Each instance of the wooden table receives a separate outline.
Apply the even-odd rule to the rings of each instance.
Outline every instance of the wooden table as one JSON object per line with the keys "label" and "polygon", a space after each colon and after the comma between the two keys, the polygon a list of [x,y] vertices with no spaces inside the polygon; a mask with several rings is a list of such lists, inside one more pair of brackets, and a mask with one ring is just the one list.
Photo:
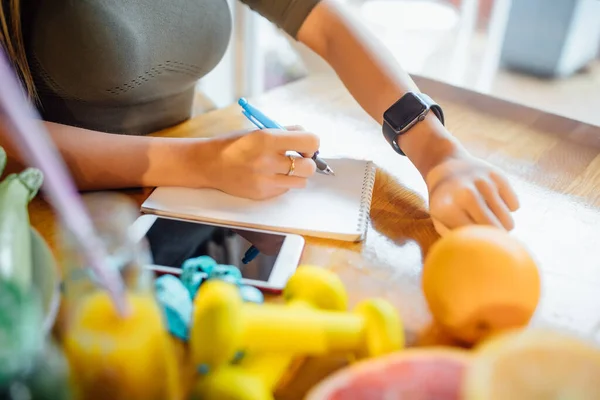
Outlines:
{"label": "wooden table", "polygon": [[[436,98],[445,109],[448,127],[476,155],[505,170],[518,191],[523,208],[515,214],[517,227],[513,234],[527,244],[539,261],[543,277],[543,297],[533,324],[568,328],[585,335],[596,335],[600,317],[598,294],[600,277],[600,128],[588,125],[423,78],[416,78],[421,89]],[[409,343],[415,345],[448,342],[433,325],[420,288],[420,274],[423,258],[431,244],[438,238],[427,212],[425,185],[418,173],[406,158],[398,157],[383,139],[379,127],[354,101],[334,76],[325,75],[308,78],[254,99],[255,104],[284,124],[298,124],[321,135],[323,156],[345,155],[373,159],[379,167],[371,211],[371,221],[365,242],[357,244],[308,238],[302,262],[329,268],[339,274],[350,294],[351,306],[364,297],[384,296],[396,306],[404,321]],[[236,105],[197,117],[179,126],[159,133],[165,136],[206,136],[251,127]],[[281,390],[279,398],[298,398],[321,376],[338,364],[311,360],[305,364],[295,378]],[[54,247],[54,221],[48,206],[38,199],[31,204],[31,222]],[[139,204],[148,194],[148,189],[129,192]]]}

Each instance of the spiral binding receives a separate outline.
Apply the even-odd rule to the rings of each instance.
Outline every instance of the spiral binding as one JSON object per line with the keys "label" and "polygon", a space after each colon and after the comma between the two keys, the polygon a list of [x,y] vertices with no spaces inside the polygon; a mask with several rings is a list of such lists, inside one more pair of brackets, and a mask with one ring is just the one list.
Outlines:
{"label": "spiral binding", "polygon": [[361,190],[361,198],[357,230],[361,232],[361,237],[365,233],[370,216],[370,207],[371,205],[376,174],[376,169],[372,161],[367,161],[365,169],[365,176]]}

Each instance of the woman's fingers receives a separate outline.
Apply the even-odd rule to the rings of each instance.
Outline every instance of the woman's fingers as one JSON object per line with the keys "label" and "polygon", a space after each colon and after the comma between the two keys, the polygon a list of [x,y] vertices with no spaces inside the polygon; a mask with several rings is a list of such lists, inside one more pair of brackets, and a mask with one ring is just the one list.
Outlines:
{"label": "woman's fingers", "polygon": [[[311,176],[315,173],[316,169],[316,165],[314,161],[310,158],[295,157],[291,156],[294,159],[293,164],[294,164],[292,176],[306,178]],[[277,155],[274,168],[274,174],[286,175],[290,172],[292,165],[291,159],[287,156]]]}
{"label": "woman's fingers", "polygon": [[459,227],[476,223],[465,211],[465,207],[459,205],[457,200],[452,196],[447,194],[437,199],[435,203],[431,208],[432,214],[432,219],[448,229],[454,229]]}
{"label": "woman's fingers", "polygon": [[507,205],[498,193],[498,191],[491,182],[481,180],[481,181],[476,182],[476,186],[479,192],[483,197],[488,208],[497,218],[505,229],[511,231],[514,227],[514,221]]}
{"label": "woman's fingers", "polygon": [[306,187],[307,183],[307,177],[294,176],[278,175],[273,175],[270,179],[272,185],[277,187],[289,189],[295,189],[302,188]]}
{"label": "woman's fingers", "polygon": [[301,153],[312,154],[319,150],[320,141],[319,137],[315,134],[303,131],[289,130],[291,131],[281,131],[265,130],[272,135],[272,149],[280,154],[284,154],[289,151],[293,151]]}
{"label": "woman's fingers", "polygon": [[500,197],[506,205],[510,211],[514,212],[514,211],[518,210],[520,206],[518,198],[512,187],[504,175],[493,171],[490,175],[491,178],[496,185],[498,189],[498,193]]}
{"label": "woman's fingers", "polygon": [[476,187],[465,187],[463,190],[459,199],[459,203],[463,208],[477,224],[490,225],[500,228],[502,228],[502,224],[493,212],[489,208],[482,195]]}
{"label": "woman's fingers", "polygon": [[433,218],[437,223],[442,225],[446,229],[455,229],[460,227],[474,224],[475,222],[468,214],[462,211],[457,210],[449,214],[445,214],[444,216],[438,217]]}

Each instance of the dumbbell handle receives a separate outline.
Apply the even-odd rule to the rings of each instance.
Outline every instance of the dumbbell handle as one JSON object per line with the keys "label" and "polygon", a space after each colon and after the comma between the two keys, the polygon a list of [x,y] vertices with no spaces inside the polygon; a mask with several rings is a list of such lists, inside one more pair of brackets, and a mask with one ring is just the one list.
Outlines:
{"label": "dumbbell handle", "polygon": [[361,315],[348,312],[340,312],[315,309],[298,301],[284,305],[268,304],[260,305],[245,303],[242,311],[243,325],[242,348],[252,349],[253,352],[284,352],[290,354],[320,355],[338,351],[356,350],[360,347],[363,337],[365,318]]}
{"label": "dumbbell handle", "polygon": [[294,359],[293,355],[285,353],[275,353],[261,354],[254,353],[245,356],[238,364],[221,367],[213,373],[199,378],[193,390],[193,398],[208,400],[221,400],[225,398],[232,400],[274,400],[273,392],[287,373]]}

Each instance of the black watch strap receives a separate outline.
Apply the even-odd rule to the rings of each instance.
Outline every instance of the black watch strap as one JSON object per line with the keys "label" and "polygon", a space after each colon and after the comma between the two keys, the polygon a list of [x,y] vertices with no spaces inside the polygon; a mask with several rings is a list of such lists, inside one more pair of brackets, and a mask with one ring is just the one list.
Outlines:
{"label": "black watch strap", "polygon": [[[401,155],[406,156],[397,143],[397,137],[401,134],[397,134],[395,130],[384,120],[382,127],[383,132],[384,136],[388,142],[397,153]],[[442,109],[432,98],[427,95],[423,93],[414,93],[419,97],[428,105],[429,109],[440,121],[443,125],[445,124],[444,115]]]}
{"label": "black watch strap", "polygon": [[445,123],[444,116],[442,108],[430,97],[427,95],[423,93],[419,93],[418,95],[429,105],[430,109],[438,119],[441,123],[443,126]]}

